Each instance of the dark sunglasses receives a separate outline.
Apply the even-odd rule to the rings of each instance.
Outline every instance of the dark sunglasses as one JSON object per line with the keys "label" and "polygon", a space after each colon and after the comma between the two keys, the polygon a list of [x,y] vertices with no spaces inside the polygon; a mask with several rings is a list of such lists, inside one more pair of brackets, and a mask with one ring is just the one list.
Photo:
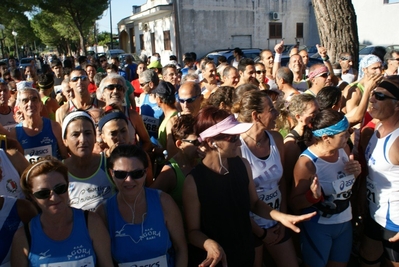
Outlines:
{"label": "dark sunglasses", "polygon": [[113,170],[114,177],[117,179],[123,180],[127,178],[129,176],[133,179],[139,179],[143,177],[146,172],[146,169],[140,169],[142,170],[127,171]]}
{"label": "dark sunglasses", "polygon": [[185,104],[183,103],[187,103],[189,104],[194,102],[200,95],[197,95],[197,96],[185,99],[181,99],[181,98],[178,99],[180,103]]}
{"label": "dark sunglasses", "polygon": [[99,61],[102,62],[100,63],[108,61],[104,59]]}
{"label": "dark sunglasses", "polygon": [[110,84],[104,87],[105,89],[113,91],[116,87],[117,91],[121,91],[123,90],[123,86],[119,84]]}
{"label": "dark sunglasses", "polygon": [[145,83],[140,83],[140,86],[143,87],[149,83],[147,82]]}
{"label": "dark sunglasses", "polygon": [[328,73],[322,73],[324,74],[318,76],[316,77],[320,77],[327,78],[328,77]]}
{"label": "dark sunglasses", "polygon": [[223,140],[228,142],[233,143],[237,142],[240,136],[241,135],[231,135],[225,134],[221,134],[215,137],[216,140]]}
{"label": "dark sunglasses", "polygon": [[68,185],[66,184],[58,184],[60,185],[56,185],[52,190],[48,189],[43,189],[39,191],[33,193],[33,196],[38,199],[47,199],[50,197],[51,193],[52,192],[58,195],[60,195],[66,193],[68,189]]}
{"label": "dark sunglasses", "polygon": [[257,70],[256,73],[260,75],[261,74],[265,74],[266,72],[266,70],[262,70],[261,72],[261,70]]}
{"label": "dark sunglasses", "polygon": [[72,82],[76,82],[80,79],[82,80],[80,81],[85,81],[89,78],[87,76],[83,75],[81,76],[77,76],[73,77],[70,79]]}
{"label": "dark sunglasses", "polygon": [[387,99],[399,100],[393,97],[388,96],[380,92],[374,92],[376,91],[372,92],[372,96],[374,96],[376,100],[381,101],[383,101]]}
{"label": "dark sunglasses", "polygon": [[399,58],[392,58],[389,60],[394,60],[399,61]]}
{"label": "dark sunglasses", "polygon": [[195,146],[199,146],[201,142],[198,140],[197,139],[193,140],[186,139],[182,139],[183,142],[187,142]]}

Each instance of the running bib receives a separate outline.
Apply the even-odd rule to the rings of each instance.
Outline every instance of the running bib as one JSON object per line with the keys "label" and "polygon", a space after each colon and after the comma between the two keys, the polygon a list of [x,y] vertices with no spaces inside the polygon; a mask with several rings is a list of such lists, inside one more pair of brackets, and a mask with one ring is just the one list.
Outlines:
{"label": "running bib", "polygon": [[57,263],[51,263],[41,264],[40,267],[95,267],[94,261],[92,256],[90,256],[90,257],[74,261],[70,261]]}
{"label": "running bib", "polygon": [[354,175],[349,175],[337,180],[336,180],[332,182],[332,185],[336,194],[334,194],[334,199],[337,200],[344,200],[348,199],[351,195],[352,193],[351,189],[355,181],[355,179]]}
{"label": "running bib", "polygon": [[36,163],[39,159],[44,158],[48,156],[52,156],[52,146],[50,145],[45,145],[43,146],[26,149],[24,149],[24,155],[27,160],[32,164]]}
{"label": "running bib", "polygon": [[378,206],[380,206],[376,204],[379,203],[379,196],[380,195],[376,194],[375,185],[373,181],[367,176],[367,198],[371,205]]}
{"label": "running bib", "polygon": [[278,187],[272,189],[267,191],[263,188],[261,188],[257,189],[257,193],[259,198],[260,199],[274,209],[279,210],[281,203],[281,193]]}
{"label": "running bib", "polygon": [[148,132],[151,132],[158,133],[159,119],[154,118],[149,116],[143,115],[141,115],[143,121],[146,128]]}
{"label": "running bib", "polygon": [[117,265],[120,267],[162,267],[168,267],[167,262],[166,255],[164,255],[162,256],[150,259],[135,262],[125,263],[121,263]]}

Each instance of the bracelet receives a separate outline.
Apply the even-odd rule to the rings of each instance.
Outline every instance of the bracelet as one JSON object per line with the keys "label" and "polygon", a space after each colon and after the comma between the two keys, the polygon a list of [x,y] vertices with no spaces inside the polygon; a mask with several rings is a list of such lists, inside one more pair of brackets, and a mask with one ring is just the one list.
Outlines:
{"label": "bracelet", "polygon": [[323,61],[328,61],[329,60],[329,56],[327,54],[325,58],[322,58]]}
{"label": "bracelet", "polygon": [[275,56],[274,61],[280,63],[281,62],[282,54],[276,53]]}
{"label": "bracelet", "polygon": [[264,231],[262,235],[263,236],[257,237],[261,240],[264,240],[266,238],[267,234],[267,229],[264,229],[263,227],[263,231]]}
{"label": "bracelet", "polygon": [[309,189],[306,193],[305,195],[306,199],[309,203],[315,204],[321,201],[324,201],[324,197],[322,194],[319,198],[315,199],[313,195],[313,192]]}

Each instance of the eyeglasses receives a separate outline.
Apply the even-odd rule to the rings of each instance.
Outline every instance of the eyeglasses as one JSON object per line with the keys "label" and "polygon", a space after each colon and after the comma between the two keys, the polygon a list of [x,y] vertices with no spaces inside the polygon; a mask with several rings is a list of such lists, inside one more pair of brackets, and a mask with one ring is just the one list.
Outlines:
{"label": "eyeglasses", "polygon": [[116,87],[117,91],[121,91],[123,90],[123,86],[119,84],[110,84],[106,86],[103,88],[111,91],[113,91]]}
{"label": "eyeglasses", "polygon": [[217,135],[219,136],[213,137],[217,140],[223,140],[228,142],[233,143],[237,142],[240,136],[241,135],[235,135],[221,134]]}
{"label": "eyeglasses", "polygon": [[199,146],[201,142],[198,140],[197,139],[193,140],[186,139],[182,139],[183,142],[187,142],[195,146]]}
{"label": "eyeglasses", "polygon": [[327,78],[328,77],[328,73],[324,73],[318,76],[316,77],[320,77]]}
{"label": "eyeglasses", "polygon": [[123,180],[127,178],[129,176],[133,179],[138,179],[142,178],[145,174],[146,173],[146,169],[139,169],[141,170],[127,171],[113,170],[114,177],[117,179]]}
{"label": "eyeglasses", "polygon": [[399,100],[393,97],[388,96],[380,92],[377,92],[373,91],[372,94],[372,96],[374,96],[376,100],[380,101],[384,101],[384,100],[388,99]]}
{"label": "eyeglasses", "polygon": [[73,77],[70,79],[72,82],[76,82],[80,79],[82,80],[80,81],[85,81],[89,78],[87,76],[83,75],[81,76],[77,76]]}
{"label": "eyeglasses", "polygon": [[68,185],[66,184],[58,184],[60,185],[56,185],[52,190],[48,189],[44,189],[33,193],[33,196],[38,199],[47,199],[50,197],[51,193],[52,192],[58,195],[60,195],[66,193],[68,189]]}
{"label": "eyeglasses", "polygon": [[263,71],[259,70],[256,70],[256,74],[260,74],[258,75],[263,74],[267,73],[266,72],[266,70],[261,70]]}
{"label": "eyeglasses", "polygon": [[178,98],[179,102],[183,104],[187,102],[187,104],[193,103],[200,95],[197,95],[197,96],[189,98],[183,99],[179,98],[179,100]]}
{"label": "eyeglasses", "polygon": [[140,83],[140,86],[143,87],[149,83],[150,82],[145,82],[147,83]]}
{"label": "eyeglasses", "polygon": [[399,61],[399,58],[392,58],[389,60],[394,60]]}

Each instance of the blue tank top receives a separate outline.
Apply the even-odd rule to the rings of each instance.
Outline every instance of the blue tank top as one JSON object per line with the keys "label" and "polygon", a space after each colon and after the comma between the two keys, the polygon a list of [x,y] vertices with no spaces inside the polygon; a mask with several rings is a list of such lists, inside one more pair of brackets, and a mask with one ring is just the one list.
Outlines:
{"label": "blue tank top", "polygon": [[47,156],[52,156],[61,159],[58,153],[58,145],[57,140],[52,130],[51,120],[46,118],[42,118],[43,122],[43,126],[42,131],[34,136],[28,136],[23,128],[22,122],[15,126],[16,131],[17,139],[21,145],[24,150],[24,155],[27,160],[32,164],[38,160]]}
{"label": "blue tank top", "polygon": [[157,139],[158,137],[158,132],[159,126],[164,118],[164,114],[162,109],[156,104],[158,103],[151,103],[149,100],[149,94],[145,94],[143,102],[140,108],[140,113],[146,128],[150,136],[151,137]]}
{"label": "blue tank top", "polygon": [[[125,221],[119,211],[116,195],[107,200],[106,205],[107,218],[109,231],[111,238],[111,250],[113,258],[118,264],[125,263],[131,263],[125,266],[156,266],[169,267],[174,266],[174,260],[170,253],[172,246],[168,230],[166,226],[162,206],[160,200],[159,191],[154,189],[145,188],[147,207],[147,213],[145,218],[141,224],[132,224]],[[162,261],[167,263],[167,265],[161,265]]]}
{"label": "blue tank top", "polygon": [[13,237],[16,231],[19,227],[21,223],[21,220],[18,214],[17,207],[17,199],[15,198],[4,196],[4,202],[2,207],[0,210],[0,266],[2,266],[10,261],[10,250]]}
{"label": "blue tank top", "polygon": [[41,266],[78,267],[83,266],[90,267],[94,267],[96,263],[96,257],[90,236],[87,227],[83,210],[73,209],[73,227],[70,236],[63,240],[57,241],[51,239],[43,231],[40,220],[40,214],[33,218],[30,223],[31,241],[30,251],[28,256],[29,266]]}

